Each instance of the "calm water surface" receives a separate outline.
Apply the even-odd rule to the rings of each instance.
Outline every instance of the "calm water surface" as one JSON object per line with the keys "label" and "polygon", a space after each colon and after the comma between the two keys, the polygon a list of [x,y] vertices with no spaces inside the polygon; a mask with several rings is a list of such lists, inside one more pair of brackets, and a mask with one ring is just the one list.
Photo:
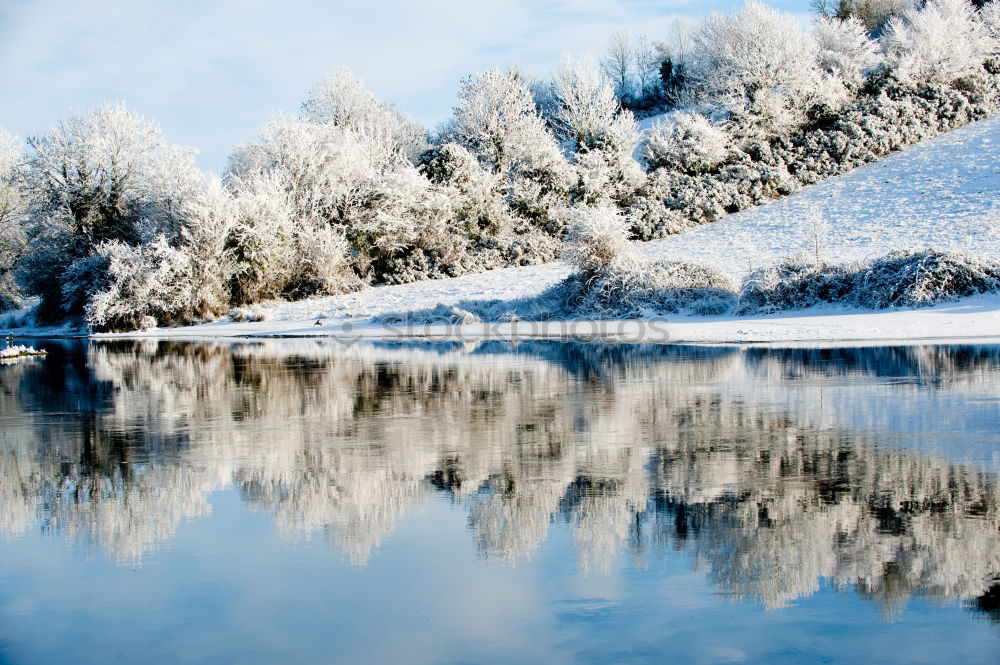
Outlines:
{"label": "calm water surface", "polygon": [[0,366],[0,663],[768,663],[1000,663],[1000,346],[939,346],[827,350],[536,343],[521,344],[344,346],[312,341],[215,344],[38,341],[51,355]]}

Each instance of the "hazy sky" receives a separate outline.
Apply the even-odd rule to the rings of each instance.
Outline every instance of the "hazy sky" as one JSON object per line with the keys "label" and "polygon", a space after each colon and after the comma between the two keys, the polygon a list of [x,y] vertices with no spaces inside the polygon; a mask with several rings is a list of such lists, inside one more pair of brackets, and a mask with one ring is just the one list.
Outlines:
{"label": "hazy sky", "polygon": [[[394,0],[346,2],[327,0],[0,0],[0,80],[3,84],[0,127],[23,137],[42,132],[72,111],[85,111],[100,101],[124,99],[132,109],[158,120],[168,141],[198,147],[200,166],[220,171],[233,145],[249,140],[276,111],[295,112],[311,87],[328,71],[346,65],[380,97],[432,127],[450,114],[459,80],[467,74],[515,64],[536,75],[548,75],[565,54],[601,53],[610,34],[621,27],[662,39],[675,17],[695,18],[741,6],[743,0]],[[805,16],[809,11],[809,0],[770,0],[769,5]]]}

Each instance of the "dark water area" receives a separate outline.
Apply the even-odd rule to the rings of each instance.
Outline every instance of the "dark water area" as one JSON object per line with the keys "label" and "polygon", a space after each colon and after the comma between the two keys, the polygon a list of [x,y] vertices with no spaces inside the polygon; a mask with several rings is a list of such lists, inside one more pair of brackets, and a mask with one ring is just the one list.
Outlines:
{"label": "dark water area", "polygon": [[919,346],[834,349],[531,343],[342,345],[313,340],[211,342],[34,340],[49,356],[0,364],[0,664],[71,663],[985,663],[1000,663],[1000,346]]}

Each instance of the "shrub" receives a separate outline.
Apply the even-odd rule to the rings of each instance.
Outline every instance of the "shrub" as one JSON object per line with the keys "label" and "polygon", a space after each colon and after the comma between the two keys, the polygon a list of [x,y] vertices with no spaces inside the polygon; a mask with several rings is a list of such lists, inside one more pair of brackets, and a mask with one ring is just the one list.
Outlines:
{"label": "shrub", "polygon": [[725,129],[713,124],[701,114],[685,112],[680,112],[672,115],[668,121],[656,124],[648,134],[643,149],[643,156],[649,169],[666,169],[694,175],[712,170],[727,159],[732,150],[732,141]]}
{"label": "shrub", "polygon": [[591,208],[576,208],[569,211],[570,223],[563,257],[575,265],[584,273],[591,273],[607,268],[616,261],[631,260],[634,256],[634,251],[628,238],[631,222],[610,204]]}
{"label": "shrub", "polygon": [[860,306],[873,309],[917,306],[1000,290],[1000,262],[967,252],[944,252],[933,250],[915,252],[896,251],[870,262],[855,275],[852,301]]}
{"label": "shrub", "polygon": [[88,323],[99,329],[123,331],[154,327],[159,324],[174,325],[190,321],[192,298],[191,262],[187,255],[169,245],[162,235],[152,243],[137,247],[118,242],[105,243],[98,248],[93,260],[106,262],[108,287],[92,295],[85,308]]}
{"label": "shrub", "polygon": [[850,268],[813,262],[806,254],[796,256],[783,258],[774,265],[756,269],[745,278],[740,288],[737,314],[765,314],[781,311],[807,308],[822,303],[843,303],[854,288]]}
{"label": "shrub", "polygon": [[736,301],[736,283],[715,266],[696,262],[676,261],[620,261],[589,275],[581,273],[568,278],[565,311],[574,318],[627,318],[668,313],[692,313],[702,315],[722,314],[731,309]]}
{"label": "shrub", "polygon": [[834,265],[811,262],[805,255],[783,259],[773,266],[758,269],[747,276],[741,287],[738,314],[764,313],[807,308],[822,304],[842,304],[871,309],[921,306],[972,295],[1000,290],[1000,262],[971,253],[925,250],[915,252],[897,251],[871,261],[845,265]]}

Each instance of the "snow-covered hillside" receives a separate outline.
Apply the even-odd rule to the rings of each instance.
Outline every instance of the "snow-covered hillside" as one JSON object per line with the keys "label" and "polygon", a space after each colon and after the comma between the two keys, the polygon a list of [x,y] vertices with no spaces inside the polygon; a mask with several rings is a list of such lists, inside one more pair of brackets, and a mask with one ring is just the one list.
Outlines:
{"label": "snow-covered hillside", "polygon": [[[995,117],[940,136],[845,175],[826,180],[779,201],[737,214],[682,234],[643,244],[639,250],[649,257],[697,259],[715,263],[735,277],[790,253],[814,252],[818,228],[820,254],[827,260],[842,261],[872,257],[894,249],[936,248],[974,251],[1000,258],[1000,117]],[[220,323],[132,334],[157,335],[332,334],[349,322],[351,330],[379,334],[367,325],[369,317],[455,304],[469,299],[510,299],[535,294],[571,273],[569,265],[557,262],[544,265],[502,269],[455,278],[375,288],[347,295],[260,306],[265,321],[254,323]],[[693,341],[765,341],[771,339],[835,340],[983,336],[1000,336],[1000,299],[981,297],[969,302],[907,312],[857,313],[823,311],[751,319],[674,317],[674,339]]]}

